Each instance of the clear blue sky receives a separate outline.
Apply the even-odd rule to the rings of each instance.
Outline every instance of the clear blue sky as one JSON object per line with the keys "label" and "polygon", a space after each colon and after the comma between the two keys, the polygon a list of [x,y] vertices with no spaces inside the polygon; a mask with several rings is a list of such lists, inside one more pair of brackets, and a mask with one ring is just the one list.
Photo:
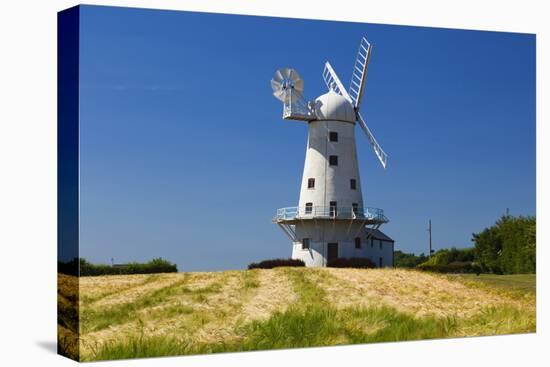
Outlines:
{"label": "clear blue sky", "polygon": [[321,75],[324,62],[329,60],[347,87],[360,37],[365,34],[374,45],[361,112],[390,158],[387,172],[381,168],[366,139],[358,129],[358,152],[365,205],[383,208],[391,221],[381,229],[396,240],[396,249],[418,253],[427,251],[427,220],[432,218],[434,248],[471,246],[471,234],[490,225],[509,208],[512,215],[535,215],[535,35],[365,24],[84,6],[81,15],[81,212],[80,255],[94,262],[144,261],[159,256],[177,263],[181,271],[239,269],[256,260],[291,256],[291,242],[271,220],[277,208],[297,205],[308,129],[304,123],[281,120],[282,104],[272,96],[269,82],[275,70],[288,65],[298,70],[305,82],[305,95],[310,99],[326,92]]}

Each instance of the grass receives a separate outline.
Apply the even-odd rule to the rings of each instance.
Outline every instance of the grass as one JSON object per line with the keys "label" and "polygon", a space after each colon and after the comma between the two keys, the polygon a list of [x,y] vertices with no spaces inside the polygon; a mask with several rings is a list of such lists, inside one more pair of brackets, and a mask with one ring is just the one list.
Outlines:
{"label": "grass", "polygon": [[535,294],[536,290],[536,274],[521,274],[507,275],[485,274],[481,274],[478,276],[474,274],[453,275],[459,277],[465,280],[475,282],[480,282],[486,285],[507,291]]}
{"label": "grass", "polygon": [[212,283],[207,286],[194,289],[185,286],[188,280],[185,276],[183,279],[174,283],[155,290],[150,293],[143,296],[130,303],[125,303],[104,309],[100,308],[84,308],[81,312],[81,331],[85,333],[88,332],[98,331],[112,326],[121,324],[129,320],[137,318],[140,311],[150,309],[149,317],[166,317],[180,313],[192,313],[192,307],[178,304],[159,309],[154,307],[164,303],[170,298],[183,295],[187,295],[193,299],[195,303],[203,303],[207,294],[218,292],[221,288],[221,283]]}
{"label": "grass", "polygon": [[76,277],[62,274],[58,274],[58,279],[58,350],[60,354],[76,360],[80,355],[78,334],[79,318],[79,279]]}
{"label": "grass", "polygon": [[340,310],[332,306],[326,298],[326,292],[316,284],[329,277],[327,272],[317,270],[303,271],[291,269],[285,271],[293,284],[295,292],[300,295],[299,300],[286,311],[276,313],[266,321],[256,321],[246,327],[246,339],[238,345],[224,346],[227,351],[273,349],[306,347],[375,342],[432,338],[445,336],[449,331],[451,323],[448,319],[440,320],[429,318],[420,320],[408,315],[401,313],[390,307],[350,308]]}
{"label": "grass", "polygon": [[160,278],[160,274],[146,275],[143,281],[131,283],[122,287],[110,288],[106,291],[102,292],[98,292],[92,295],[85,294],[80,298],[80,302],[84,305],[88,305],[110,296],[114,295],[118,293],[139,287],[158,281]]}
{"label": "grass", "polygon": [[134,302],[112,307],[105,309],[84,309],[81,313],[81,331],[85,333],[87,332],[96,331],[115,325],[120,324],[134,317],[138,311],[153,306],[162,302],[168,297],[187,290],[184,286],[186,280],[184,279],[174,284],[161,288],[136,300]]}
{"label": "grass", "polygon": [[[129,302],[116,302],[106,309],[88,301],[81,305],[81,328],[83,332],[80,353],[81,360],[98,360],[306,347],[486,335],[534,332],[536,327],[533,284],[534,276],[519,276],[493,279],[488,277],[449,276],[397,270],[312,269],[281,268],[272,270],[253,270],[236,272],[198,273],[176,274],[169,286],[158,278],[150,282],[148,291]],[[468,305],[468,312],[460,312],[462,305]],[[133,289],[127,283],[124,288]],[[461,307],[450,307],[456,303]]]}
{"label": "grass", "polygon": [[[443,319],[431,318],[417,319],[389,308],[377,308],[340,312],[330,309],[315,309],[310,312],[299,312],[295,310],[275,315],[266,322],[254,323],[250,327],[248,336],[241,342],[198,344],[188,340],[179,340],[172,336],[145,337],[142,335],[106,345],[94,356],[93,360],[119,359],[213,353],[295,348],[365,343],[417,340],[466,336],[502,334],[503,329],[506,333],[530,332],[532,326],[529,322],[524,328],[508,328],[513,316],[517,316],[517,312],[505,310],[489,310],[479,317],[469,320],[463,325],[456,319],[451,318]],[[469,328],[485,327],[485,333],[463,334]]]}

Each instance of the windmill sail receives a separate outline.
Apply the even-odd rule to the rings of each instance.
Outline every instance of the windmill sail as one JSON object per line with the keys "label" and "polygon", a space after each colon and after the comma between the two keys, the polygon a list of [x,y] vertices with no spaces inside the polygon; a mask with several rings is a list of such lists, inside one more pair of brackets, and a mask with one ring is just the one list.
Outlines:
{"label": "windmill sail", "polygon": [[347,99],[351,103],[353,103],[351,98],[344,87],[334,70],[328,61],[327,61],[322,75],[326,85],[329,90],[333,90]]}
{"label": "windmill sail", "polygon": [[357,111],[357,120],[360,126],[367,136],[368,139],[383,168],[386,169],[387,163],[387,158],[388,158],[386,154],[376,140],[374,136],[363,119],[361,115]]}
{"label": "windmill sail", "polygon": [[363,36],[360,43],[358,52],[354,66],[351,80],[349,90],[349,94],[351,98],[353,105],[357,112],[359,108],[366,78],[367,74],[368,64],[369,64],[372,46]]}
{"label": "windmill sail", "polygon": [[[329,62],[326,62],[324,71],[323,72],[323,78],[329,90],[333,90],[347,99],[353,104],[353,100],[343,86],[336,73],[332,67]],[[366,135],[374,151],[380,162],[385,169],[387,165],[387,156],[386,154],[376,140],[374,136],[366,124],[359,112],[356,112],[357,121],[359,125]]]}

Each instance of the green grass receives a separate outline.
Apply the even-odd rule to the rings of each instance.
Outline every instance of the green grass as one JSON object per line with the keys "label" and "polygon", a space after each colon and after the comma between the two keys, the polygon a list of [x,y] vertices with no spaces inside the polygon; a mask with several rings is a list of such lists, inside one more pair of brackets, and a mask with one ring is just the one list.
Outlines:
{"label": "green grass", "polygon": [[250,270],[242,272],[242,277],[243,287],[245,291],[248,291],[255,288],[258,288],[260,285],[258,278],[258,274],[259,270],[255,269],[254,270]]}
{"label": "green grass", "polygon": [[[198,302],[204,302],[206,294],[218,292],[221,288],[221,284],[214,283],[202,288],[192,289],[186,287],[187,279],[186,278],[173,284],[161,288],[149,294],[144,295],[133,302],[109,307],[101,310],[93,309],[85,309],[81,310],[81,332],[88,332],[101,330],[113,325],[121,324],[137,317],[138,312],[149,308],[159,304],[176,295],[187,294],[194,298]],[[178,309],[184,313],[192,313],[192,308],[181,306],[173,306],[166,309],[169,314],[175,314]],[[150,316],[155,316],[156,312],[158,316],[167,317],[157,311],[153,311]]]}
{"label": "green grass", "polygon": [[451,275],[451,277],[458,277],[468,281],[479,282],[485,285],[506,291],[519,292],[531,294],[536,294],[536,274],[521,274],[507,275],[485,274],[481,274],[478,276],[474,274],[462,274],[460,275]]}
{"label": "green grass", "polygon": [[[236,325],[236,337],[222,341],[200,342],[193,338],[193,334],[178,334],[147,336],[143,330],[129,337],[106,342],[94,351],[93,355],[84,356],[84,360],[99,360],[230,352],[364,343],[385,342],[469,336],[533,332],[536,328],[535,309],[523,309],[511,306],[487,307],[469,318],[427,316],[417,317],[397,310],[389,306],[336,308],[328,301],[325,291],[318,285],[332,276],[327,272],[315,269],[282,268],[277,270],[281,276],[289,280],[298,299],[285,310],[273,313],[269,318]],[[100,320],[93,320],[94,329],[133,318],[136,312],[164,300],[170,296],[189,292],[184,283],[159,289],[133,303],[106,310],[105,315],[92,315]],[[451,276],[473,286],[507,292],[522,292],[528,296],[534,293],[535,275],[503,276],[486,275],[478,276]],[[196,312],[192,307],[176,305],[153,311],[150,316],[166,317],[165,312],[171,317],[188,313],[196,325],[222,321],[235,310],[206,313]],[[245,298],[251,296],[260,285],[258,278],[259,270],[245,271],[240,275],[240,294]],[[209,291],[220,291],[220,284],[216,283],[210,288],[195,290],[190,294],[197,301]]]}
{"label": "green grass", "polygon": [[140,287],[157,281],[161,278],[160,274],[153,274],[147,276],[143,281],[129,285],[124,287],[120,287],[116,289],[101,293],[94,296],[84,295],[80,296],[80,302],[82,306],[87,306],[93,303],[110,296],[121,292]]}
{"label": "green grass", "polygon": [[[484,313],[463,323],[453,318],[438,319],[433,317],[418,319],[398,312],[390,308],[379,308],[337,311],[331,308],[326,309],[316,308],[307,313],[293,310],[275,315],[267,321],[253,323],[242,342],[199,344],[189,340],[179,340],[173,337],[164,336],[146,337],[142,336],[129,338],[121,342],[110,343],[102,347],[91,360],[120,359],[165,356],[262,350],[296,348],[365,343],[417,340],[476,335],[490,335],[500,333],[511,333],[530,332],[534,326],[529,321],[520,328],[514,327],[510,328],[510,320],[519,315],[516,310],[503,310],[489,309]],[[485,331],[479,333],[480,326]],[[467,333],[476,329],[478,332]]]}

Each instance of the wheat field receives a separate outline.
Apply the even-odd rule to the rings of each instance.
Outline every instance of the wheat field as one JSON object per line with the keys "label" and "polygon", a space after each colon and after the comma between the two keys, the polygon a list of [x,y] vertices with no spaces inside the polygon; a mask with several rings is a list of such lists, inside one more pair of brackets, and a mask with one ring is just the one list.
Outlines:
{"label": "wheat field", "polygon": [[[448,276],[401,269],[329,269],[277,268],[272,270],[256,270],[87,277],[81,277],[75,287],[76,278],[60,274],[58,287],[60,316],[59,322],[60,348],[65,354],[84,361],[142,357],[316,346],[534,332],[536,328],[535,291],[494,286],[471,277]],[[75,314],[79,315],[80,339],[76,335]],[[70,303],[76,300],[78,304],[78,313]]]}

